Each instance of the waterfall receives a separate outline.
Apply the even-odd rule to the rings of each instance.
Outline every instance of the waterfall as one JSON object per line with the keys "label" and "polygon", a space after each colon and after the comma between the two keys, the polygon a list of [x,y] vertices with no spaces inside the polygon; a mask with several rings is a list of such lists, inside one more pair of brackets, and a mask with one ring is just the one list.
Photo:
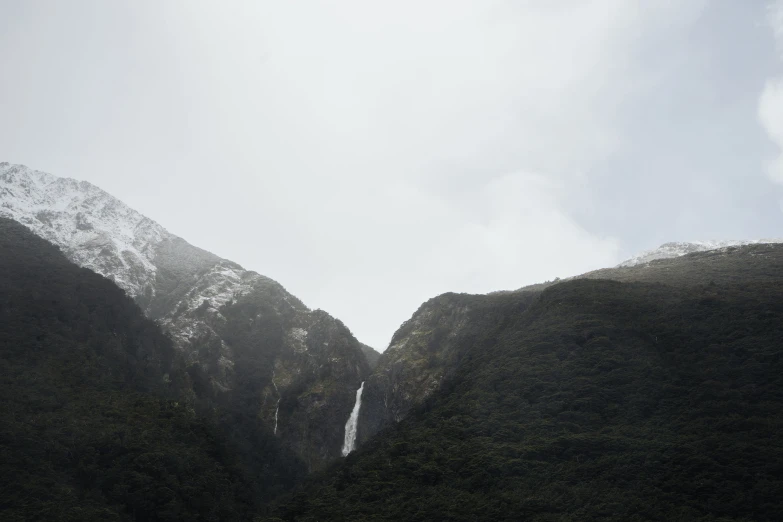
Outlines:
{"label": "waterfall", "polygon": [[345,426],[344,444],[342,450],[342,455],[346,456],[355,449],[355,445],[357,430],[358,418],[361,405],[361,398],[364,384],[364,380],[356,393],[356,399],[354,407],[350,416]]}
{"label": "waterfall", "polygon": [[278,420],[278,416],[280,399],[281,397],[278,389],[274,381],[275,374],[273,370],[272,384],[278,397],[276,405],[275,419],[274,434],[275,435],[277,434]]}
{"label": "waterfall", "polygon": [[274,434],[275,436],[277,432],[278,422],[278,416],[280,399],[278,397],[275,415],[275,423],[274,430]]}

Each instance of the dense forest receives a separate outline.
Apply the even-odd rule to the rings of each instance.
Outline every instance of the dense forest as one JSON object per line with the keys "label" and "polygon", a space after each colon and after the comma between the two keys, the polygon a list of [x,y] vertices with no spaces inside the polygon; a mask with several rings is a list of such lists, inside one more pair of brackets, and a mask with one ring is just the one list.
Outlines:
{"label": "dense forest", "polygon": [[402,422],[380,434],[347,459],[282,500],[266,520],[454,520],[716,520],[783,520],[783,353],[783,281],[770,283],[768,271],[742,271],[740,280],[676,286],[583,279],[556,285],[539,294],[526,292],[497,295],[473,314],[467,332],[461,336],[461,363],[440,390]]}
{"label": "dense forest", "polygon": [[[449,371],[438,389],[401,421],[378,433],[345,459],[307,477],[303,462],[279,443],[264,420],[206,399],[212,391],[197,365],[187,365],[169,340],[113,282],[67,261],[58,249],[11,220],[0,221],[0,518],[13,521],[178,520],[356,521],[371,520],[640,520],[783,520],[783,344],[783,282],[780,276],[783,248],[763,246],[657,264],[633,271],[605,273],[619,281],[585,278],[523,291],[481,296],[450,294],[427,302],[437,318],[438,305],[466,310],[459,332],[429,332],[432,339],[449,339]],[[241,320],[231,327],[237,347],[247,346],[245,357],[266,357],[251,350],[259,333],[245,330]],[[247,401],[259,401],[258,375],[239,371]],[[298,395],[293,394],[279,405],[287,413]],[[323,328],[343,328],[327,320]]]}
{"label": "dense forest", "polygon": [[217,421],[227,413],[197,411],[191,380],[170,341],[113,282],[67,261],[58,249],[11,220],[0,220],[0,456],[0,519],[12,521],[249,520],[267,500],[293,484],[303,471],[300,464],[283,450],[258,419],[233,419],[233,434]]}

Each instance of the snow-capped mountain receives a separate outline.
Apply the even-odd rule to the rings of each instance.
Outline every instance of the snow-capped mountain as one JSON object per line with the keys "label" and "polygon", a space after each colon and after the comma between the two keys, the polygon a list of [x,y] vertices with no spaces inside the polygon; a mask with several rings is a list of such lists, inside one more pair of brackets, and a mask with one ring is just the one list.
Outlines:
{"label": "snow-capped mountain", "polygon": [[678,257],[692,253],[709,251],[755,244],[774,243],[783,243],[783,238],[775,239],[741,240],[705,241],[681,242],[672,242],[666,243],[655,249],[644,251],[629,259],[616,266],[619,267],[630,267],[647,263],[660,259],[668,259]]}
{"label": "snow-capped mountain", "polygon": [[90,183],[57,177],[21,166],[0,162],[0,215],[11,218],[23,224],[40,236],[59,246],[73,261],[113,280],[134,298],[154,290],[154,282],[157,270],[154,261],[156,246],[171,235],[155,222],[145,217]]}
{"label": "snow-capped mountain", "polygon": [[[247,293],[262,276],[245,270],[238,265],[191,246],[156,223],[99,188],[87,182],[58,177],[19,165],[0,163],[0,215],[18,221],[38,235],[60,247],[71,260],[112,280],[138,302],[148,315],[161,321],[164,326],[178,326],[169,330],[180,348],[185,349],[196,330],[205,335],[203,321],[194,321],[191,314],[207,299],[210,308],[217,310],[229,301]],[[158,280],[160,270],[178,275],[176,285],[180,290],[164,309],[160,306],[158,295],[162,281]],[[189,288],[187,292],[181,292],[184,282]],[[168,298],[173,292],[164,291]]]}
{"label": "snow-capped mountain", "polygon": [[[13,219],[59,247],[71,261],[111,279],[134,299],[149,318],[155,319],[174,340],[202,394],[213,398],[218,394],[238,397],[251,415],[261,419],[314,469],[340,455],[344,425],[353,408],[355,392],[371,370],[360,344],[342,323],[320,310],[311,310],[275,281],[186,242],[101,189],[87,182],[61,178],[19,165],[0,163],[0,216]],[[283,412],[277,408],[289,392],[297,396]]]}

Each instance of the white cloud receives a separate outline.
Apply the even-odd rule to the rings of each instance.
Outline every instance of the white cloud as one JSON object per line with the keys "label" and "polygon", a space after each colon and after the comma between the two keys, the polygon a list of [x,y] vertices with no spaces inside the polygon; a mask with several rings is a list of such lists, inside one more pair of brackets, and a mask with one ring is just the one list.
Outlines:
{"label": "white cloud", "polygon": [[[321,189],[305,195],[307,205],[346,240],[339,243],[342,256],[335,257],[335,235],[318,233],[304,242],[318,245],[312,263],[335,268],[316,295],[302,297],[342,317],[363,340],[383,349],[396,326],[410,315],[422,300],[445,291],[487,292],[569,275],[619,262],[617,242],[581,228],[568,210],[586,198],[584,172],[613,152],[623,139],[614,126],[615,118],[647,87],[648,71],[634,67],[635,54],[655,36],[699,12],[696,2],[683,9],[674,4],[618,1],[554,3],[524,2],[311,3],[305,14],[282,3],[264,12],[266,52],[265,70],[274,72],[271,84],[259,81],[259,113],[283,122],[277,144],[307,150],[306,167],[324,173]],[[275,100],[275,107],[264,106],[264,100]]]}
{"label": "white cloud", "polygon": [[[768,80],[760,98],[758,113],[760,122],[773,142],[778,146],[780,155],[769,163],[768,168],[769,179],[778,184],[783,185],[783,76]],[[768,21],[776,40],[782,63],[783,61],[783,1],[779,0],[768,4]]]}
{"label": "white cloud", "polygon": [[[698,17],[703,1],[591,0],[540,1],[524,0],[467,0],[368,2],[363,0],[278,2],[171,1],[124,4],[120,13],[109,3],[89,3],[91,17],[56,2],[39,11],[52,19],[24,29],[35,59],[10,58],[41,86],[56,85],[58,94],[66,92],[39,62],[50,55],[66,63],[80,103],[63,99],[41,109],[53,145],[67,149],[73,170],[52,173],[87,178],[123,198],[190,241],[276,279],[311,306],[322,307],[343,320],[361,340],[383,350],[396,327],[425,299],[446,291],[480,292],[512,288],[619,262],[617,241],[579,226],[572,209],[594,207],[590,191],[591,170],[625,143],[616,120],[655,86],[657,70],[639,59]],[[59,107],[74,107],[58,128],[51,115]]]}

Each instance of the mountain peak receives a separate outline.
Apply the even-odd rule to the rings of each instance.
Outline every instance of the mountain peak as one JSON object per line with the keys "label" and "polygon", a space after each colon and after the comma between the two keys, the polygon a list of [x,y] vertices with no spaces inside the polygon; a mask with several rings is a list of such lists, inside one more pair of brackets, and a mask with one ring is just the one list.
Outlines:
{"label": "mountain peak", "polygon": [[67,178],[61,178],[20,165],[4,163],[0,165],[0,216],[11,218],[21,223],[38,235],[57,245],[75,262],[111,279],[134,298],[152,290],[157,269],[153,261],[156,245],[171,235],[161,226],[90,183]]}

